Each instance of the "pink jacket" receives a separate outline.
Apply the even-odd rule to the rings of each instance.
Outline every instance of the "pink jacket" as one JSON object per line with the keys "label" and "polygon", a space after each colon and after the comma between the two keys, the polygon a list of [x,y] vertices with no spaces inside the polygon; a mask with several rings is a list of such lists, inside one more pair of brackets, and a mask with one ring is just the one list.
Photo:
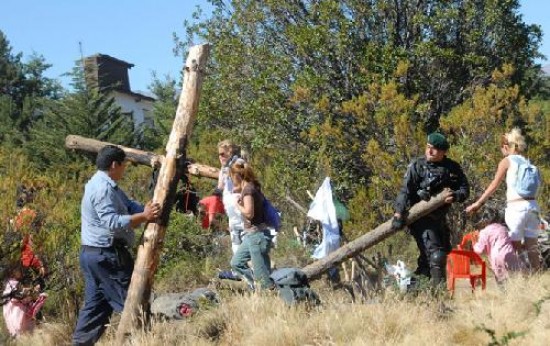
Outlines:
{"label": "pink jacket", "polygon": [[479,254],[485,253],[488,255],[491,266],[497,281],[500,282],[508,278],[508,272],[522,269],[522,264],[514,249],[510,238],[508,234],[508,230],[504,225],[495,223],[489,225],[480,231],[478,242],[473,247],[474,251]]}
{"label": "pink jacket", "polygon": [[[35,326],[34,318],[40,309],[44,304],[47,296],[45,293],[41,293],[36,300],[32,300],[32,298],[28,297],[22,299],[12,298],[3,306],[3,315],[9,334],[16,337],[25,332],[28,332],[33,330]],[[19,283],[16,279],[9,279],[3,292],[3,295],[7,295],[17,290]]]}

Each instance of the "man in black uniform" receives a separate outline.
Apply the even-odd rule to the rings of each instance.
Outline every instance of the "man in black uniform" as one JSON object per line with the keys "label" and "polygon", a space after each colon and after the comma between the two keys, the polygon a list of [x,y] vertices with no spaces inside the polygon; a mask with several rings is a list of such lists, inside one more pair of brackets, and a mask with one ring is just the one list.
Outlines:
{"label": "man in black uniform", "polygon": [[450,145],[441,133],[433,133],[428,136],[425,156],[416,159],[408,166],[403,185],[395,201],[395,212],[392,222],[392,228],[401,229],[405,224],[408,208],[422,200],[428,200],[433,196],[439,193],[445,188],[449,188],[453,192],[444,199],[447,204],[409,225],[411,235],[415,238],[420,254],[418,258],[418,267],[414,273],[418,275],[424,275],[432,279],[433,285],[438,285],[446,280],[446,257],[451,249],[449,230],[446,221],[446,215],[452,202],[463,202],[469,197],[469,186],[466,178],[459,164],[445,156]]}

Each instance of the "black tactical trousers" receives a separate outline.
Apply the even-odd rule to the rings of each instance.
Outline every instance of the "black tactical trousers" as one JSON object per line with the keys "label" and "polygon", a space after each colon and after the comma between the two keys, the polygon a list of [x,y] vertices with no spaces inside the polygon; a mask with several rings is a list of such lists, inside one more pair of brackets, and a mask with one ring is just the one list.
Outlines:
{"label": "black tactical trousers", "polygon": [[446,256],[451,251],[450,234],[445,222],[445,215],[438,217],[427,216],[417,221],[410,225],[411,234],[415,239],[420,253],[417,262],[418,267],[414,274],[427,276],[432,279],[433,283],[437,285],[446,280]]}

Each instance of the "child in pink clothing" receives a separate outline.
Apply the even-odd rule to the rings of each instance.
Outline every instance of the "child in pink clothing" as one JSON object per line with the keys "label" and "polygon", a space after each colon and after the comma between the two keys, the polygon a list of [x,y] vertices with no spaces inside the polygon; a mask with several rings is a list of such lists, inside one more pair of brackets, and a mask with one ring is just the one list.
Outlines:
{"label": "child in pink clothing", "polygon": [[473,250],[479,254],[486,253],[489,258],[492,270],[498,283],[503,283],[509,276],[509,271],[517,271],[523,269],[522,264],[518,256],[513,247],[511,239],[508,233],[507,227],[502,223],[502,219],[497,210],[487,206],[484,210],[478,225],[481,229],[477,243],[473,245]]}
{"label": "child in pink clothing", "polygon": [[3,316],[8,330],[11,336],[17,337],[23,333],[32,331],[35,326],[35,316],[44,304],[47,296],[45,293],[40,293],[40,287],[22,287],[21,282],[23,276],[21,267],[14,269],[11,276],[8,280],[2,295],[3,305]]}

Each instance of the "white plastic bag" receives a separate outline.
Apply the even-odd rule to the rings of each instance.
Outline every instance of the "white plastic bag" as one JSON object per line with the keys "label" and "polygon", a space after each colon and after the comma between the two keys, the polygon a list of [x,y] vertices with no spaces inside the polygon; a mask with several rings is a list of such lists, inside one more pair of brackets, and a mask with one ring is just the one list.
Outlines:
{"label": "white plastic bag", "polygon": [[398,285],[401,292],[404,293],[406,292],[411,283],[411,279],[412,275],[411,271],[407,269],[404,262],[400,260],[398,260],[396,265],[392,265],[386,264],[386,269],[389,275],[394,277]]}

